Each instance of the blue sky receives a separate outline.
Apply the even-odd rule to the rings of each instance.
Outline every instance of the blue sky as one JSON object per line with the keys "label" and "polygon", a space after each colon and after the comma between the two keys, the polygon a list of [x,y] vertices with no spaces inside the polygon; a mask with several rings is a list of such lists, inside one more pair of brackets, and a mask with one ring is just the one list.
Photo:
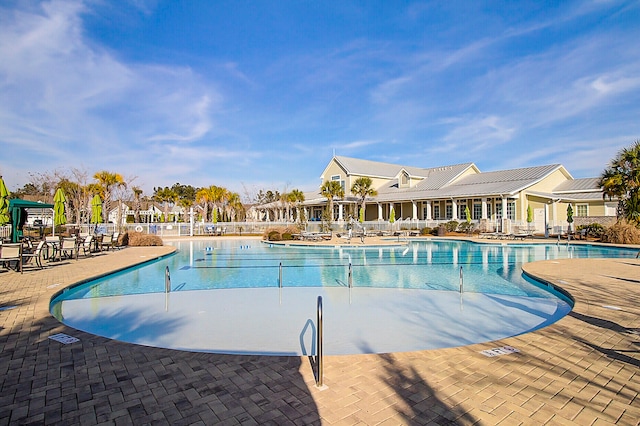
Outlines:
{"label": "blue sky", "polygon": [[11,191],[29,181],[29,173],[80,168],[92,174],[102,169],[120,173],[151,194],[153,186],[180,184],[224,186],[242,194],[260,189],[313,190],[321,184],[319,175],[334,154],[423,167],[473,162],[483,171],[562,163],[574,177],[597,177],[619,150],[640,137],[640,3],[622,1],[504,2],[314,1],[144,1],[53,1],[4,1],[0,8],[0,171]]}

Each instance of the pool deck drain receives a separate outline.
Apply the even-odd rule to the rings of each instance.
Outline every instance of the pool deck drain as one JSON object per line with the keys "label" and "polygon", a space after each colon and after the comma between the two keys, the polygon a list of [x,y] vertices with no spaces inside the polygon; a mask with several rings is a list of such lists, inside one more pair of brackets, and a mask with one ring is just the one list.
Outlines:
{"label": "pool deck drain", "polygon": [[[308,357],[272,357],[191,353],[132,345],[87,334],[62,325],[47,312],[51,296],[65,286],[116,269],[169,253],[170,247],[129,248],[84,259],[60,262],[44,270],[26,269],[23,275],[13,272],[0,272],[0,306],[17,306],[0,312],[0,424],[361,424],[640,424],[640,343],[637,332],[640,315],[640,259],[573,259],[525,264],[527,272],[567,289],[576,299],[574,312],[551,326],[527,334],[497,341],[457,348],[389,354],[329,356],[324,361],[326,391],[316,388]],[[479,352],[504,347],[518,348],[519,352],[489,358]],[[47,338],[60,332],[80,339],[65,345]],[[621,310],[608,309],[602,306],[616,306]]]}

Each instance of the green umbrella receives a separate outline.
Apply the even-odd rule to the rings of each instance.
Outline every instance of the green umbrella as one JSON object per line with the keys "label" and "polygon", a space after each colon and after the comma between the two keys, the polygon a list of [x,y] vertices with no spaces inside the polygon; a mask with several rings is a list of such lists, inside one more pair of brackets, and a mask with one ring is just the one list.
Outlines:
{"label": "green umbrella", "polygon": [[65,206],[66,198],[64,192],[62,188],[58,188],[55,194],[54,199],[54,225],[57,226],[66,224]]}
{"label": "green umbrella", "polygon": [[92,210],[91,223],[96,224],[101,223],[103,222],[102,217],[102,201],[99,195],[97,193],[93,198],[91,202]]}
{"label": "green umbrella", "polygon": [[1,176],[0,177],[0,226],[7,224],[11,221],[9,214],[9,202],[8,198],[9,196],[9,192]]}

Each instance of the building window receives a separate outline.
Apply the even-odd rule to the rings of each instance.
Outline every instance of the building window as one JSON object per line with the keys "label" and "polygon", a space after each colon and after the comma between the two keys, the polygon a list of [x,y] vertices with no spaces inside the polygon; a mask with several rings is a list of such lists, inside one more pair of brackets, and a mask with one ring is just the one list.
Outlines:
{"label": "building window", "polygon": [[490,201],[488,201],[487,204],[487,218],[491,219],[492,217],[492,207],[493,203]]}
{"label": "building window", "polygon": [[576,207],[576,216],[581,217],[587,217],[588,215],[588,205],[586,204],[577,204]]}
{"label": "building window", "polygon": [[467,206],[467,200],[460,200],[457,202],[458,216],[457,214],[458,219],[465,220],[466,220],[465,210]]}
{"label": "building window", "polygon": [[345,181],[341,179],[340,175],[333,175],[331,178],[332,181],[339,181],[343,192],[345,191]]}
{"label": "building window", "polygon": [[446,218],[447,220],[451,220],[453,217],[453,210],[452,201],[447,201],[446,203],[445,212]]}
{"label": "building window", "polygon": [[473,199],[473,205],[472,218],[475,220],[480,220],[482,217],[482,204],[481,200],[477,199]]}
{"label": "building window", "polygon": [[496,220],[501,220],[502,218],[502,203],[500,202],[501,203],[496,203],[495,207],[496,211]]}
{"label": "building window", "polygon": [[508,201],[507,204],[507,218],[511,220],[515,220],[515,210],[516,206],[515,201]]}
{"label": "building window", "polygon": [[409,184],[409,177],[408,173],[404,172],[401,175],[401,186],[408,186]]}
{"label": "building window", "polygon": [[440,219],[441,218],[440,213],[440,204],[438,203],[434,204],[433,205],[433,219],[436,220]]}

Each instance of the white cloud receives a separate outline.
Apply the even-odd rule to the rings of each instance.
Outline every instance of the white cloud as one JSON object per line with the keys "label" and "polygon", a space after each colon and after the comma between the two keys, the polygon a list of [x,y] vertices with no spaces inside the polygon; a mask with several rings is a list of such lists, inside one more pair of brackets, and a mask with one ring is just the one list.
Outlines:
{"label": "white cloud", "polygon": [[194,143],[210,133],[214,122],[213,117],[222,101],[220,94],[189,68],[152,64],[129,64],[108,51],[85,39],[80,15],[88,10],[82,2],[56,0],[42,3],[39,9],[0,10],[0,146],[6,151],[15,153],[15,160],[24,167],[33,166],[40,159],[47,158],[49,168],[83,162],[104,163],[95,168],[117,168],[124,164],[141,162],[151,143],[175,142]]}

